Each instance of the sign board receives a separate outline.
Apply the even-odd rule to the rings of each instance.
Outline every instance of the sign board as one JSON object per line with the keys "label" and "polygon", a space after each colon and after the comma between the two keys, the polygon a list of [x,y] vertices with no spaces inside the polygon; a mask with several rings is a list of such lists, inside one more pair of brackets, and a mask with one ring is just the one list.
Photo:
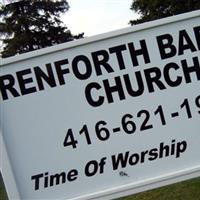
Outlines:
{"label": "sign board", "polygon": [[0,107],[1,133],[1,169],[10,199],[110,199],[142,191],[194,177],[200,176],[200,79],[200,11],[168,18],[97,36],[1,60],[1,75],[0,79],[1,99]]}

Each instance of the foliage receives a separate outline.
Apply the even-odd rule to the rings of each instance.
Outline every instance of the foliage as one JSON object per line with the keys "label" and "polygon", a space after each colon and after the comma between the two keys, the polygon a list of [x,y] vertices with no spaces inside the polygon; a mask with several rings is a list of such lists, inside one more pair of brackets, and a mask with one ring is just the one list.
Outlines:
{"label": "foliage", "polygon": [[57,1],[51,0],[19,0],[17,1],[10,1],[10,3],[2,5],[0,8],[0,19],[2,19],[0,25],[0,36],[5,46],[2,53],[2,57],[8,57],[13,55],[27,52],[61,43],[71,41],[83,37],[83,33],[77,36],[73,36],[68,28],[63,24],[59,18],[61,14],[66,12],[70,8],[66,0],[61,0]]}
{"label": "foliage", "polygon": [[198,0],[150,0],[133,0],[131,7],[131,10],[133,10],[140,14],[142,16],[138,19],[129,21],[131,25],[133,25],[145,22],[162,18],[179,14],[186,12],[193,11],[199,9],[200,9],[200,1]]}

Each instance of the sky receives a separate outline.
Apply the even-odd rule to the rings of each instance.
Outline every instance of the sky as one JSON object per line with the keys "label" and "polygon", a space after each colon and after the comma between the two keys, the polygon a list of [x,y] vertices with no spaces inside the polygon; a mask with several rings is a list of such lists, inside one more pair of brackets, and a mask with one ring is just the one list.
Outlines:
{"label": "sky", "polygon": [[[62,17],[62,19],[65,24],[72,33],[74,35],[84,32],[84,36],[86,37],[95,35],[111,31],[131,26],[128,24],[130,20],[138,18],[140,16],[130,10],[131,4],[133,0],[66,0],[69,4],[70,8]],[[5,3],[9,0],[0,0],[0,3]],[[0,42],[0,49],[2,44]]]}
{"label": "sky", "polygon": [[70,8],[68,12],[63,16],[63,20],[67,27],[71,30],[72,34],[76,34],[84,32],[86,36],[90,36],[99,34],[119,29],[124,28],[129,26],[129,21],[138,17],[138,15],[133,12],[130,8],[132,0],[68,0]]}
{"label": "sky", "polygon": [[[72,34],[76,34],[84,32],[86,36],[90,36],[115,30],[130,26],[129,24],[128,24],[130,20],[138,18],[140,16],[130,10],[131,4],[134,0],[66,0],[69,4],[70,8],[62,17],[62,19],[67,27],[71,30]],[[0,3],[5,3],[9,2],[9,0],[0,0]]]}

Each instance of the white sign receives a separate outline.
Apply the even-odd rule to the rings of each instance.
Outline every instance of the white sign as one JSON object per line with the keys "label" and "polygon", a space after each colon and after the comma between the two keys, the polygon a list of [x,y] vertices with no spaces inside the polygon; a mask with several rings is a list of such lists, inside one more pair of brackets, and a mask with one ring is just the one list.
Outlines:
{"label": "white sign", "polygon": [[200,11],[190,13],[168,18],[97,36],[37,51],[7,59],[1,60],[0,84],[1,96],[0,108],[1,152],[1,170],[10,199],[109,199],[142,191],[194,177],[200,176],[200,45]]}

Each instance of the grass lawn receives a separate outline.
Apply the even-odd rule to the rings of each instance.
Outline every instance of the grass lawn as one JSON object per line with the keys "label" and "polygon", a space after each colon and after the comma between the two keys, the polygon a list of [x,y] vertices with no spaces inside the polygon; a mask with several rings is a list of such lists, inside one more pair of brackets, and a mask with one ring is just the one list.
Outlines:
{"label": "grass lawn", "polygon": [[4,200],[8,199],[6,198],[6,194],[3,183],[1,173],[0,174],[0,200]]}
{"label": "grass lawn", "polygon": [[[200,178],[196,178],[188,181],[186,181],[168,186],[163,187],[158,189],[156,189],[138,194],[131,196],[118,199],[119,200],[200,200]],[[6,200],[6,196],[1,179],[0,182],[0,200]]]}
{"label": "grass lawn", "polygon": [[196,178],[188,181],[186,181],[171,185],[145,192],[131,196],[118,199],[121,200],[200,200],[200,178]]}

